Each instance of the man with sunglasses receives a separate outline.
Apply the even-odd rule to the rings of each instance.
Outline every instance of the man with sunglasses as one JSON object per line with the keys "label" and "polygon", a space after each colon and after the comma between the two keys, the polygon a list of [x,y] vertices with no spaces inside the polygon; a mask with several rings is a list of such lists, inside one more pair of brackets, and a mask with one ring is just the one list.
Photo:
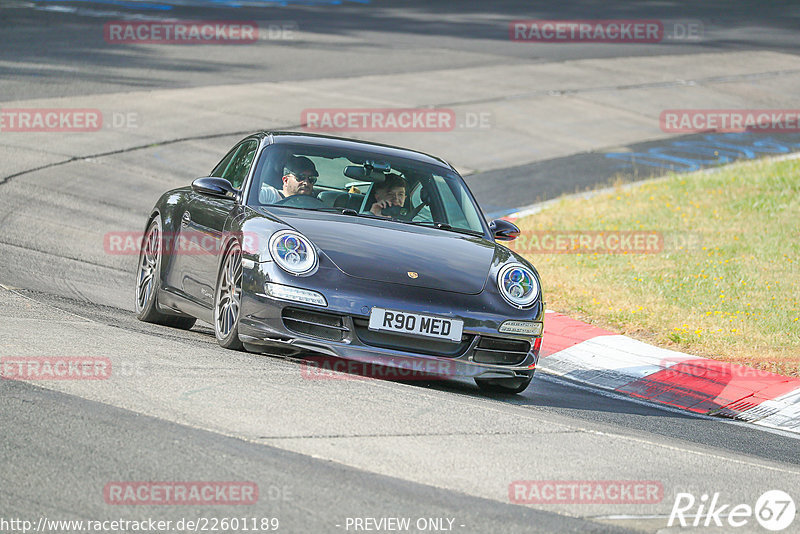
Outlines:
{"label": "man with sunglasses", "polygon": [[316,182],[319,175],[313,162],[308,158],[304,156],[296,156],[290,155],[285,165],[282,179],[284,187],[280,190],[268,185],[263,185],[259,195],[259,201],[263,204],[274,204],[284,198],[296,195],[313,195],[313,187]]}

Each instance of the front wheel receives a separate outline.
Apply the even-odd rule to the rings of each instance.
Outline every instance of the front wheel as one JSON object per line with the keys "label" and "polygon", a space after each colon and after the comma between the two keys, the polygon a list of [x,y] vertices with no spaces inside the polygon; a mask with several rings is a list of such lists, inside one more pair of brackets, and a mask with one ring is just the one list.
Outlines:
{"label": "front wheel", "polygon": [[238,336],[238,328],[240,316],[241,304],[242,269],[242,250],[238,242],[234,241],[225,253],[221,268],[218,276],[215,294],[214,315],[214,323],[216,339],[222,347],[234,350],[241,350],[243,345]]}
{"label": "front wheel", "polygon": [[522,393],[529,385],[533,377],[532,374],[525,378],[506,378],[484,379],[476,378],[475,381],[478,387],[483,391],[494,393],[502,393],[515,394]]}
{"label": "front wheel", "polygon": [[196,319],[192,317],[187,317],[164,314],[158,311],[157,300],[157,293],[160,286],[160,274],[163,245],[163,237],[160,216],[156,216],[151,222],[145,234],[139,256],[136,284],[135,305],[137,318],[142,321],[188,330],[195,324]]}

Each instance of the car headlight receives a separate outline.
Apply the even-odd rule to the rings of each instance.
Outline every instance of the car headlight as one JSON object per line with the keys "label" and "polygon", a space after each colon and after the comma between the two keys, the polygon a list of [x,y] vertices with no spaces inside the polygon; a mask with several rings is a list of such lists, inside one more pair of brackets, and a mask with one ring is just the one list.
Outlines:
{"label": "car headlight", "polygon": [[539,293],[539,284],[533,272],[529,269],[520,264],[510,264],[501,269],[498,275],[498,284],[500,292],[509,303],[517,307],[526,307],[532,304],[536,299]]}
{"label": "car headlight", "polygon": [[281,230],[272,235],[269,242],[269,252],[272,257],[280,267],[292,274],[297,275],[302,275],[311,272],[317,265],[317,255],[313,246],[309,240],[297,232],[290,230]]}

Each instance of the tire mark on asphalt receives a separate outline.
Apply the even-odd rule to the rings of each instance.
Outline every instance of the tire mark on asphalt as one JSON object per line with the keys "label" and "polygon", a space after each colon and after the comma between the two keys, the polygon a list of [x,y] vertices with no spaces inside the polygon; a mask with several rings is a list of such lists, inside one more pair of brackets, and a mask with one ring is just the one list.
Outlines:
{"label": "tire mark on asphalt", "polygon": [[[622,85],[613,85],[571,89],[545,89],[518,93],[510,95],[469,100],[455,101],[436,104],[438,106],[448,106],[469,105],[508,101],[540,96],[567,96],[612,91],[619,91],[645,89],[655,89],[721,83],[731,83],[764,79],[796,74],[800,73],[800,69],[787,69],[783,70],[735,75],[717,76],[693,79],[680,79],[664,82],[665,81]],[[609,71],[612,75],[615,71]]]}
{"label": "tire mark on asphalt", "polygon": [[110,270],[125,274],[136,275],[133,271],[98,263],[83,259],[54,253],[50,251],[46,251],[35,248],[17,244],[6,241],[0,240],[0,245],[4,245],[15,248],[38,253],[57,258],[59,258],[76,262],[83,264]]}
{"label": "tire mark on asphalt", "polygon": [[[717,76],[685,80],[677,80],[669,82],[655,82],[614,86],[602,86],[580,89],[548,90],[539,90],[498,97],[438,103],[433,105],[439,107],[446,106],[469,105],[493,102],[514,100],[534,96],[565,96],[595,92],[688,86],[716,83],[727,83],[777,77],[800,73],[800,69],[786,69],[782,70],[729,76]],[[156,142],[84,156],[75,156],[68,159],[17,172],[0,179],[0,186],[4,185],[13,179],[23,175],[84,160],[122,154],[155,147],[197,140],[212,139],[236,135],[249,135],[253,130],[208,134],[180,138]],[[267,130],[293,129],[300,128],[303,124],[296,124]]]}
{"label": "tire mark on asphalt", "polygon": [[[0,187],[6,184],[17,177],[35,172],[65,165],[74,162],[100,158],[115,155],[123,154],[156,147],[165,146],[183,142],[218,138],[237,135],[250,135],[254,130],[241,131],[207,134],[154,142],[95,154],[80,156],[74,156],[68,159],[51,163],[22,171],[9,175],[0,179]],[[299,124],[276,128],[270,128],[264,130],[266,131],[288,130],[303,127]]]}
{"label": "tire mark on asphalt", "polygon": [[420,432],[398,433],[374,434],[328,434],[306,435],[268,436],[260,436],[256,439],[271,440],[312,439],[343,439],[366,438],[392,438],[415,437],[479,436],[535,436],[543,434],[586,434],[588,431],[581,429],[572,429],[570,430],[558,430],[527,432],[495,431],[449,432]]}
{"label": "tire mark on asphalt", "polygon": [[[102,305],[89,301],[80,301],[72,298],[29,289],[18,289],[0,285],[4,289],[22,298],[50,308],[96,324],[159,338],[204,345],[216,343],[212,330],[202,326],[195,326],[192,330],[177,332],[171,328],[153,324],[133,321],[134,315],[132,311],[112,306]],[[123,322],[127,318],[131,319],[130,325]]]}

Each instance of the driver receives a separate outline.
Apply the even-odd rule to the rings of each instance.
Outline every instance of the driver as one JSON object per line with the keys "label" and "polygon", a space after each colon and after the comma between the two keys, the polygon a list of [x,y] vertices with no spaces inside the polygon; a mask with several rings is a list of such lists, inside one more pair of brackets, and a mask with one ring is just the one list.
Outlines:
{"label": "driver", "polygon": [[308,157],[290,155],[285,165],[282,179],[283,183],[283,188],[279,190],[272,186],[265,184],[263,185],[259,195],[259,200],[261,204],[273,204],[284,198],[296,195],[313,195],[313,187],[316,182],[319,175],[314,164]]}

